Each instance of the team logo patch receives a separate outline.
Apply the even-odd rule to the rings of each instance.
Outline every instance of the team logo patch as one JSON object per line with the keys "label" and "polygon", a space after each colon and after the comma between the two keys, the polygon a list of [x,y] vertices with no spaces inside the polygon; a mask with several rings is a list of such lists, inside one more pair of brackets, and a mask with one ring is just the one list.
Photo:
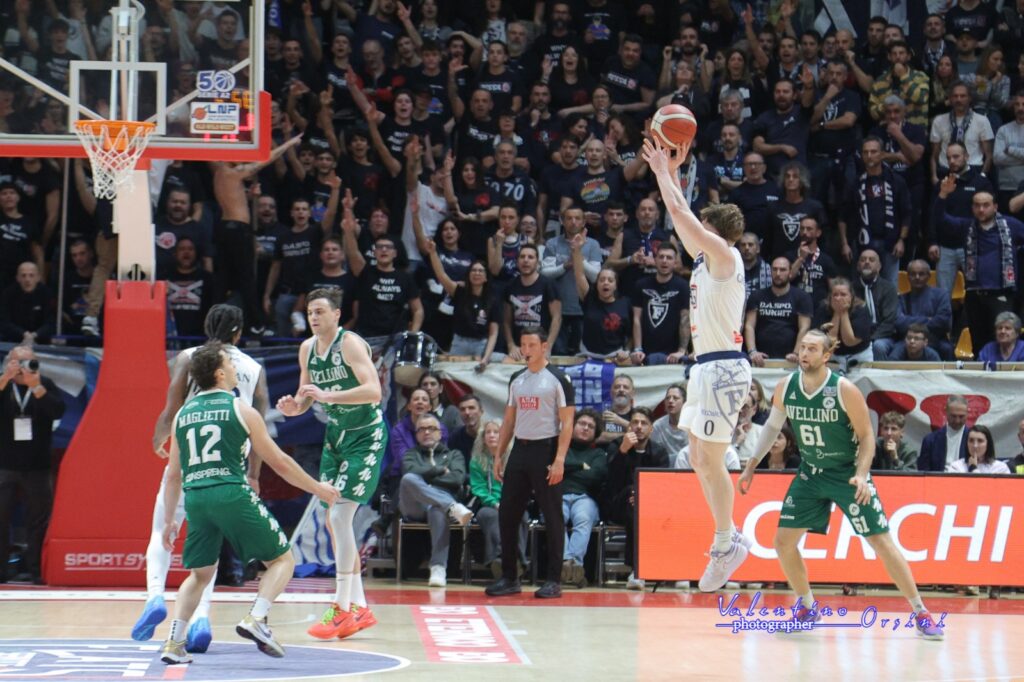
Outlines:
{"label": "team logo patch", "polygon": [[858,516],[860,512],[860,508],[858,504],[854,503],[851,503],[848,508],[848,510],[851,516]]}
{"label": "team logo patch", "polygon": [[823,399],[823,407],[826,409],[834,409],[836,402],[835,398],[831,397],[827,397]]}
{"label": "team logo patch", "polygon": [[341,365],[341,356],[339,352],[336,351],[332,353],[331,358],[332,364],[337,365]]}

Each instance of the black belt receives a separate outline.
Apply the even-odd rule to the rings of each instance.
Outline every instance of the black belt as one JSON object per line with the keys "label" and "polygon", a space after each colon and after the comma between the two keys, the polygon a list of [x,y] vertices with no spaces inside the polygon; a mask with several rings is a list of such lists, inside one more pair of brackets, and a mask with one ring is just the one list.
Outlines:
{"label": "black belt", "polygon": [[718,360],[733,359],[740,359],[749,360],[748,356],[740,351],[719,351],[698,355],[696,359],[697,364],[702,364]]}
{"label": "black belt", "polygon": [[547,444],[557,440],[558,439],[557,435],[552,437],[537,439],[526,439],[516,438],[516,443],[529,444]]}

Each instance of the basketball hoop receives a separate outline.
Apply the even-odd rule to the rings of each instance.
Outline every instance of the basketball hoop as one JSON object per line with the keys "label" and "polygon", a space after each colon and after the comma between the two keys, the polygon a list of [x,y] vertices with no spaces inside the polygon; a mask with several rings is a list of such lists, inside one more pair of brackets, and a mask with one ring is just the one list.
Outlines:
{"label": "basketball hoop", "polygon": [[82,119],[74,122],[75,131],[82,143],[90,159],[93,173],[93,192],[97,198],[113,200],[119,188],[124,185],[132,188],[132,174],[156,127],[155,123],[135,121],[105,120]]}

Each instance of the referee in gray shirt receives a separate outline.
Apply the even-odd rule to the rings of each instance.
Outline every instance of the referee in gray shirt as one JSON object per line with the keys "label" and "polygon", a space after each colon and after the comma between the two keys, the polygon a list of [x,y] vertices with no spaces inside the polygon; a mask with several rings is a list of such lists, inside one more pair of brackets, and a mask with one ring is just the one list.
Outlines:
{"label": "referee in gray shirt", "polygon": [[485,588],[489,596],[501,596],[521,593],[521,587],[517,575],[517,555],[518,529],[532,493],[536,498],[545,521],[548,561],[546,582],[534,593],[537,598],[556,598],[561,596],[560,584],[564,541],[564,522],[562,508],[562,485],[564,461],[571,441],[575,409],[574,391],[571,381],[547,361],[548,343],[546,330],[532,325],[521,331],[520,349],[528,367],[515,373],[510,380],[508,397],[497,452],[504,453],[514,435],[515,440],[502,474],[503,463],[500,457],[495,459],[494,474],[503,484],[499,509],[499,522],[502,550],[502,578]]}

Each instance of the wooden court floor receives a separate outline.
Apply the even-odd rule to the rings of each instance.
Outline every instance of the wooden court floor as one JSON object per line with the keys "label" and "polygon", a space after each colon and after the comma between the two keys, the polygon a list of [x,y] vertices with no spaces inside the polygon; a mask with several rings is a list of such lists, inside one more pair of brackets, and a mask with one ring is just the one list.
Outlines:
{"label": "wooden court floor", "polygon": [[[773,621],[773,608],[789,604],[785,593],[762,594],[751,611],[752,591],[722,593],[722,598],[672,589],[641,593],[612,589],[567,590],[562,600],[537,601],[528,590],[520,597],[499,600],[486,597],[480,587],[453,586],[443,590],[412,586],[395,587],[391,581],[368,581],[368,597],[380,624],[345,641],[323,643],[306,636],[305,629],[319,616],[334,586],[330,579],[296,579],[271,612],[271,627],[287,649],[284,659],[268,658],[234,634],[234,624],[247,613],[253,587],[218,590],[213,607],[214,643],[189,666],[163,666],[156,653],[169,624],[161,624],[152,642],[136,643],[127,636],[145,600],[142,591],[15,589],[0,590],[0,680],[301,680],[589,680],[753,680],[757,682],[800,680],[1024,680],[1024,600],[1017,595],[999,600],[957,597],[946,593],[926,596],[926,604],[937,617],[945,611],[946,641],[925,641],[903,626],[905,601],[886,590],[871,590],[859,597],[843,597],[828,589],[815,593],[821,604],[834,610],[825,627],[802,633],[733,632],[741,615],[746,623]],[[733,614],[721,615],[737,593]]]}

